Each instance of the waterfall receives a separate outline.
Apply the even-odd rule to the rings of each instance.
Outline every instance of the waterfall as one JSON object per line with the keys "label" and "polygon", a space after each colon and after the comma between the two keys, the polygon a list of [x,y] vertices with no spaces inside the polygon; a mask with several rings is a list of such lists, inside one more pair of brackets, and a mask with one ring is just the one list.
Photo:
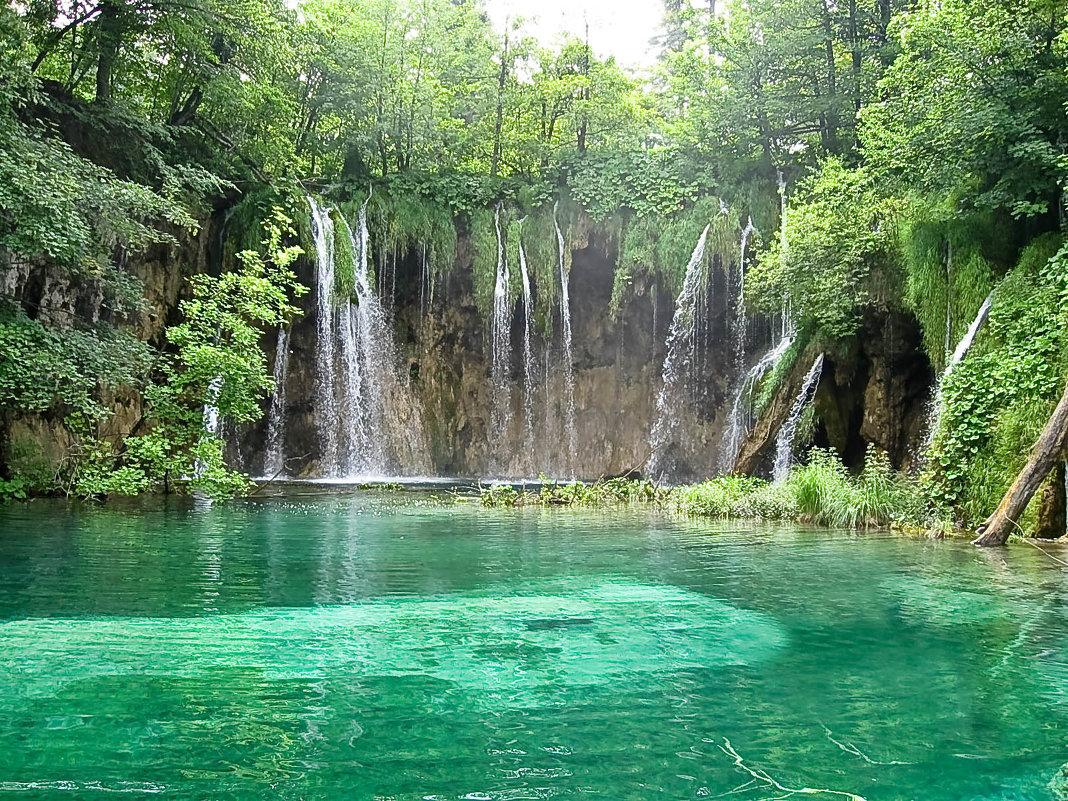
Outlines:
{"label": "waterfall", "polygon": [[719,458],[719,473],[729,473],[740,448],[747,422],[743,407],[743,398],[747,391],[751,392],[753,383],[760,377],[753,374],[764,362],[764,358],[749,372],[743,374],[745,356],[748,346],[748,321],[745,309],[744,285],[746,260],[749,242],[756,230],[750,217],[741,235],[739,260],[735,270],[737,299],[733,309],[732,334],[734,341],[734,364],[737,377],[735,382],[733,402],[721,442]]}
{"label": "waterfall", "polygon": [[943,375],[943,381],[960,361],[966,356],[972,345],[979,329],[988,315],[994,298],[995,293],[991,292],[984,301],[979,310],[976,317],[970,325],[966,333],[954,351]]}
{"label": "waterfall", "polygon": [[[782,170],[778,168],[777,173],[778,192],[780,196],[780,251],[783,258],[788,250],[788,241],[786,229],[787,215],[787,183]],[[785,338],[794,334],[794,323],[792,313],[792,301],[788,294],[783,299],[783,303],[781,311],[781,338]]]}
{"label": "waterfall", "polygon": [[334,225],[328,208],[322,207],[313,198],[309,197],[312,232],[316,249],[315,310],[316,318],[316,403],[315,426],[319,442],[321,467],[324,473],[332,474],[337,464],[337,420],[339,416],[334,393],[336,381],[335,368],[335,315],[333,305],[334,271]]}
{"label": "waterfall", "polygon": [[[926,452],[934,442],[939,427],[942,410],[942,394],[944,383],[954,369],[965,357],[971,348],[979,330],[988,315],[994,299],[994,291],[991,291],[981,306],[976,316],[955,349],[949,357],[945,369],[936,382],[933,394],[929,406],[926,426],[927,430],[922,450]],[[946,353],[950,353],[947,344]]]}
{"label": "waterfall", "polygon": [[654,478],[668,466],[663,452],[671,442],[683,411],[688,380],[695,354],[695,335],[698,319],[698,306],[707,281],[707,271],[705,267],[705,247],[711,224],[708,224],[702,233],[687,266],[683,286],[677,299],[673,318],[667,341],[667,354],[663,367],[661,388],[657,397],[656,416],[649,438],[650,454],[647,464],[647,470]]}
{"label": "waterfall", "polygon": [[[216,376],[208,383],[208,397],[202,408],[202,427],[203,435],[201,441],[216,438],[219,432],[220,414],[217,404],[223,385],[223,377]],[[199,457],[195,460],[194,475],[199,477],[204,474],[206,467]]]}
{"label": "waterfall", "polygon": [[367,214],[370,193],[360,209],[356,231],[339,217],[353,254],[353,297],[335,297],[336,268],[334,246],[335,225],[329,209],[309,198],[317,256],[316,289],[316,391],[315,426],[320,445],[320,471],[324,477],[347,477],[395,475],[423,469],[429,464],[421,411],[398,375],[392,332],[370,272]]}
{"label": "waterfall", "polygon": [[744,357],[747,319],[745,308],[745,283],[746,261],[749,243],[756,230],[750,216],[741,235],[739,261],[736,269],[738,293],[735,309],[735,320],[736,358],[740,354]]}
{"label": "waterfall", "polygon": [[367,212],[370,193],[359,211],[356,233],[346,226],[353,255],[355,305],[348,299],[345,304],[346,330],[343,339],[346,371],[344,411],[347,417],[345,474],[380,474],[387,471],[385,406],[386,393],[392,389],[395,365],[393,339],[381,301],[372,284],[370,269]]}
{"label": "waterfall", "polygon": [[750,423],[750,406],[754,387],[779,361],[794,341],[792,334],[788,333],[780,339],[776,345],[768,351],[736,382],[731,410],[726,426],[721,444],[719,458],[719,471],[725,474],[731,472],[742,445],[744,435]]}
{"label": "waterfall", "polygon": [[209,383],[208,401],[203,407],[203,427],[205,435],[209,437],[215,437],[218,433],[219,429],[220,415],[217,405],[223,384],[223,380],[221,376],[216,376]]}
{"label": "waterfall", "polygon": [[558,201],[553,206],[553,218],[558,247],[558,267],[561,286],[561,296],[560,305],[563,346],[562,362],[564,378],[564,423],[567,442],[567,472],[573,476],[575,468],[577,445],[577,436],[575,414],[573,349],[568,275],[565,266],[565,241],[558,222]]}
{"label": "waterfall", "polygon": [[493,302],[491,375],[493,394],[493,403],[491,416],[493,449],[506,435],[510,417],[510,398],[509,385],[511,366],[511,339],[512,305],[510,301],[510,276],[505,258],[500,222],[500,205],[495,209],[494,220],[497,245],[497,267]]}
{"label": "waterfall", "polygon": [[288,374],[290,329],[283,325],[278,331],[273,372],[274,390],[271,397],[268,415],[263,474],[268,477],[275,477],[285,470],[284,447],[286,423],[286,385]]}
{"label": "waterfall", "polygon": [[533,426],[533,403],[535,386],[534,381],[535,364],[532,350],[533,302],[525,252],[521,237],[522,221],[520,221],[518,251],[524,302],[524,332],[523,351],[524,397],[525,448],[532,464],[533,461],[534,433]]}
{"label": "waterfall", "polygon": [[793,449],[798,426],[805,410],[814,397],[816,388],[821,375],[825,355],[821,353],[816,359],[804,379],[800,393],[795,400],[788,417],[781,429],[776,440],[776,453],[773,472],[774,480],[780,482],[786,479],[794,462]]}

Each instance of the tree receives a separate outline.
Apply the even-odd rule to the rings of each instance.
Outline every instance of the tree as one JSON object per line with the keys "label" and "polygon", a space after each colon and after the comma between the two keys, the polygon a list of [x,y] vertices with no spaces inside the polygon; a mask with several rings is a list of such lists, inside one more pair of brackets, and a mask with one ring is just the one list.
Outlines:
{"label": "tree", "polygon": [[978,536],[972,543],[981,546],[1003,546],[1018,527],[1018,521],[1056,462],[1063,460],[1068,444],[1068,385],[1038,440],[1032,449],[1027,463],[1005,495],[998,507],[977,531]]}

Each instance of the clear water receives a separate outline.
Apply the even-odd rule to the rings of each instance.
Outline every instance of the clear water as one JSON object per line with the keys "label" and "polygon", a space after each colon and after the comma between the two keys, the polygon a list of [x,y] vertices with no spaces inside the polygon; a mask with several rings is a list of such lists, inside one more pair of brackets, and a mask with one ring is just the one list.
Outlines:
{"label": "clear water", "polygon": [[315,486],[230,507],[171,504],[121,509],[38,503],[0,508],[0,797],[99,798],[104,791],[187,799],[600,799],[779,798],[806,787],[876,799],[1049,799],[1047,784],[1068,755],[1068,583],[1057,563],[1025,545],[992,554],[955,542],[679,521],[645,514],[486,510],[429,503],[425,492],[374,493]]}

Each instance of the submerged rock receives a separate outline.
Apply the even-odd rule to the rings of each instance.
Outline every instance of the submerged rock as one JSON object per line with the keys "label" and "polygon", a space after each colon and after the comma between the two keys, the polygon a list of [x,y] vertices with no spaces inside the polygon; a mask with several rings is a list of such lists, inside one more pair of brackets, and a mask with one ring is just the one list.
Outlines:
{"label": "submerged rock", "polygon": [[486,698],[522,706],[542,690],[556,692],[569,686],[651,680],[652,674],[753,664],[766,661],[786,645],[786,634],[772,618],[679,588],[622,581],[553,587],[508,597],[472,595],[374,600],[365,604],[267,610],[199,618],[126,618],[10,621],[0,625],[0,636],[7,646],[0,658],[0,696],[10,699],[54,694],[70,682],[115,675],[194,676],[225,668],[260,671],[265,679],[317,679],[338,675],[357,680],[378,676],[423,675],[442,680]]}

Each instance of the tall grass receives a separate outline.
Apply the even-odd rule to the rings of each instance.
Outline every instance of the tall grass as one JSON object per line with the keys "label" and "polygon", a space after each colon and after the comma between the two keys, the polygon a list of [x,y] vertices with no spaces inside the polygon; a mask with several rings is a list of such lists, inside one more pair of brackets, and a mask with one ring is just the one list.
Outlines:
{"label": "tall grass", "polygon": [[676,488],[670,495],[671,505],[681,513],[712,517],[799,521],[839,528],[858,529],[896,525],[927,526],[927,505],[918,482],[893,471],[885,454],[870,447],[863,472],[858,476],[851,475],[832,451],[814,449],[810,454],[808,463],[794,470],[784,482],[776,484],[752,478],[721,477],[696,485]]}

